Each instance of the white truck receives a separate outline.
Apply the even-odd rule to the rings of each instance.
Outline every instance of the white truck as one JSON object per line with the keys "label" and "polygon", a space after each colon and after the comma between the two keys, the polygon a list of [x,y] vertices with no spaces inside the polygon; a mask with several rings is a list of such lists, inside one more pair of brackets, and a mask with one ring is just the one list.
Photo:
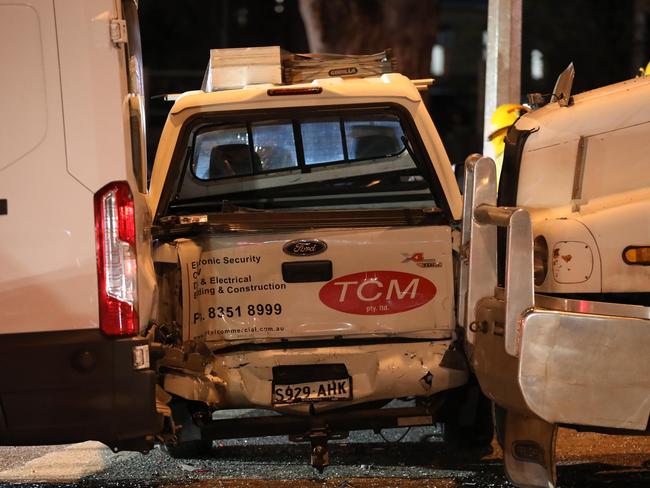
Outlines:
{"label": "white truck", "polygon": [[[344,436],[351,430],[446,423],[449,437],[462,435],[471,442],[488,445],[492,436],[489,408],[474,383],[468,385],[469,373],[456,332],[454,268],[460,243],[461,198],[449,160],[414,82],[395,73],[370,78],[328,78],[291,86],[257,84],[238,89],[185,93],[176,99],[165,126],[154,166],[148,198],[153,265],[158,289],[153,327],[149,330],[161,388],[159,402],[171,406],[169,451],[180,454],[210,446],[212,439],[279,433],[312,443],[312,463],[321,470],[327,463],[327,439]],[[263,408],[283,415],[212,421],[214,409]],[[415,399],[414,407],[380,408],[397,397]]]}
{"label": "white truck", "polygon": [[146,172],[137,10],[134,1],[0,0],[0,91],[3,95],[0,129],[0,270],[0,445],[72,442],[96,438],[117,449],[147,450],[161,426],[155,408],[155,374],[147,365],[148,342],[139,335],[139,323],[146,327],[151,295],[145,273],[139,282],[136,298],[134,258],[136,246],[140,257],[146,255],[149,244],[144,239]]}
{"label": "white truck", "polygon": [[650,435],[650,266],[650,182],[648,158],[650,147],[650,77],[641,77],[574,96],[570,95],[572,67],[559,78],[552,102],[521,117],[508,132],[497,199],[494,163],[477,155],[468,160],[465,190],[459,320],[465,330],[467,356],[485,394],[495,402],[495,425],[508,476],[518,486],[555,487],[555,440],[558,424],[579,430],[619,434]]}

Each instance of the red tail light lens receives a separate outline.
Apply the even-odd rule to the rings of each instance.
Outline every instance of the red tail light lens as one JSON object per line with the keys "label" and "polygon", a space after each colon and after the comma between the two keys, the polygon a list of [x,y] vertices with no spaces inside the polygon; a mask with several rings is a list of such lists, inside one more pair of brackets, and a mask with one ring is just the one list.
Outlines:
{"label": "red tail light lens", "polygon": [[99,297],[99,308],[100,328],[105,334],[113,336],[124,336],[138,334],[139,326],[136,308],[137,281],[136,246],[135,219],[133,197],[127,182],[120,181],[108,184],[95,194],[94,201]]}

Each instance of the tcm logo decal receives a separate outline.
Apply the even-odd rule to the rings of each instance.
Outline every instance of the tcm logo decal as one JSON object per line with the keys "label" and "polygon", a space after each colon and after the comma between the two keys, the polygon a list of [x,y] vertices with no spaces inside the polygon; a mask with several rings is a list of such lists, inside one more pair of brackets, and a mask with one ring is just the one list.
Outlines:
{"label": "tcm logo decal", "polygon": [[363,315],[384,315],[404,312],[421,306],[433,299],[436,293],[436,287],[432,282],[421,276],[408,273],[393,271],[368,271],[346,275],[335,279],[322,286],[318,297],[326,306],[342,312]]}

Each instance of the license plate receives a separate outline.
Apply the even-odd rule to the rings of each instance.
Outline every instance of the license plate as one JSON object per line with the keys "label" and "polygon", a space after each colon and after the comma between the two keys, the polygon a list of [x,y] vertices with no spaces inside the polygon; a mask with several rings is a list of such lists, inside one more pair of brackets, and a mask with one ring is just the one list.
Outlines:
{"label": "license plate", "polygon": [[273,384],[272,404],[287,404],[305,402],[336,401],[343,400],[347,400],[352,397],[351,386],[351,382],[349,378],[341,379],[289,384]]}

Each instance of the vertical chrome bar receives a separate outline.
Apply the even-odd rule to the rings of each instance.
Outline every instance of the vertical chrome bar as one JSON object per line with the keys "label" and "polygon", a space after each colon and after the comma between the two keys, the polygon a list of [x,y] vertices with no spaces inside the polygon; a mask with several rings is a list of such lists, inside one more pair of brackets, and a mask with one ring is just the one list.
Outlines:
{"label": "vertical chrome bar", "polygon": [[468,220],[470,225],[469,246],[469,257],[467,275],[467,290],[465,308],[466,339],[469,344],[474,344],[474,334],[471,330],[471,325],[475,320],[475,310],[477,302],[484,297],[493,296],[497,281],[497,226],[490,224],[479,224],[474,215],[474,210],[481,205],[496,206],[496,169],[494,161],[489,158],[479,158],[473,165],[472,193],[471,210]]}
{"label": "vertical chrome bar", "polygon": [[476,319],[475,306],[482,298],[494,296],[498,281],[497,242],[497,226],[507,227],[507,246],[506,251],[504,348],[509,355],[518,356],[520,347],[521,321],[525,313],[534,307],[534,281],[532,225],[529,212],[521,208],[496,207],[496,170],[494,162],[489,158],[471,157],[466,164],[465,198],[464,202],[459,293],[459,321],[465,329],[469,354],[475,339],[472,324]]}
{"label": "vertical chrome bar", "polygon": [[457,314],[459,325],[466,329],[468,325],[467,318],[467,298],[469,263],[469,245],[470,239],[473,208],[474,174],[474,168],[475,164],[482,156],[478,154],[472,154],[466,158],[465,163],[463,201],[462,227],[460,253],[458,303],[458,312]]}
{"label": "vertical chrome bar", "polygon": [[519,357],[521,325],[524,313],[534,307],[534,275],[532,226],[530,215],[526,209],[515,209],[510,217],[508,225],[505,282],[505,299],[506,311],[504,341],[505,350],[509,355]]}

